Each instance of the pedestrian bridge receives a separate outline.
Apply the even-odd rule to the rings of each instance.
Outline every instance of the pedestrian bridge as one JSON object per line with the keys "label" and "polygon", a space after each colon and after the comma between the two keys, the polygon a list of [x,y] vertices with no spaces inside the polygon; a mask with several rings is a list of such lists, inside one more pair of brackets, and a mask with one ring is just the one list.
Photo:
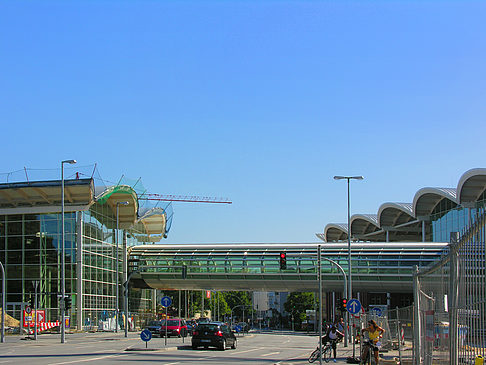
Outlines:
{"label": "pedestrian bridge", "polygon": [[[281,291],[317,291],[317,249],[320,244],[323,257],[337,262],[347,272],[348,243],[277,243],[271,244],[239,243],[237,244],[152,244],[129,247],[128,256],[128,272],[133,273],[131,283],[136,287],[148,287],[158,289],[181,289]],[[437,260],[448,250],[448,243],[422,242],[418,243],[398,242],[385,242],[381,243],[351,243],[353,290],[361,291],[412,292],[413,266],[425,267]],[[340,270],[330,262],[322,260],[322,270],[323,290],[328,291],[343,291],[343,277]],[[281,252],[287,252],[287,270],[280,270],[279,257]],[[187,274],[183,276],[183,270],[187,270]]]}

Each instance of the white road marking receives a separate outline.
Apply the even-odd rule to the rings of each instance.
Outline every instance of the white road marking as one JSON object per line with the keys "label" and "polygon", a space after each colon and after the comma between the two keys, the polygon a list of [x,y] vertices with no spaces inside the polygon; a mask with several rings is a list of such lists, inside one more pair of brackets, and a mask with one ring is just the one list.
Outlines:
{"label": "white road marking", "polygon": [[128,354],[124,354],[116,353],[115,354],[103,356],[96,358],[91,358],[76,360],[65,362],[53,363],[50,365],[55,365],[70,364],[74,363],[83,362],[94,361],[108,358],[118,356],[128,356]]}
{"label": "white road marking", "polygon": [[274,352],[270,353],[261,355],[263,357],[269,356],[273,355],[280,354],[280,352]]}

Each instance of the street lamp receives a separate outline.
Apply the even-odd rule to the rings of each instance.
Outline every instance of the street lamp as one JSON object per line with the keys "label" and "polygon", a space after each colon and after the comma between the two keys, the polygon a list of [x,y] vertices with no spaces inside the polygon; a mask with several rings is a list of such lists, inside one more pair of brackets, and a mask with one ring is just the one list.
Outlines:
{"label": "street lamp", "polygon": [[[347,223],[348,231],[347,235],[348,241],[348,281],[347,300],[352,299],[352,276],[351,269],[352,271],[351,254],[351,237],[350,214],[350,180],[363,180],[363,176],[334,176],[334,180],[347,180]],[[347,334],[347,331],[344,332]]]}
{"label": "street lamp", "polygon": [[61,218],[62,222],[61,226],[61,306],[61,343],[65,343],[65,293],[65,235],[64,212],[64,163],[72,164],[76,164],[76,160],[62,160],[61,163]]}
{"label": "street lamp", "polygon": [[115,314],[115,331],[117,334],[118,330],[118,326],[119,304],[119,245],[118,241],[119,231],[119,206],[122,205],[128,205],[129,203],[128,201],[125,201],[121,202],[117,202],[116,205],[116,221],[117,219],[116,228],[116,253],[115,258],[116,264],[115,262],[116,268],[116,293]]}

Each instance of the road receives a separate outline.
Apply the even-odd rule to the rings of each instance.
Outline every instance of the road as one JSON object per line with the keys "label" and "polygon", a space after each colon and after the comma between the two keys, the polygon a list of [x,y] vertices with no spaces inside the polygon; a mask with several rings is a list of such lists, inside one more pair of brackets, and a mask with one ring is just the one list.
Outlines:
{"label": "road", "polygon": [[122,363],[129,364],[134,363],[175,365],[196,364],[204,363],[209,364],[273,364],[286,365],[307,363],[307,358],[316,345],[317,337],[303,334],[275,332],[277,333],[252,333],[248,335],[238,337],[238,347],[234,350],[229,349],[222,351],[215,349],[205,349],[191,350],[189,337],[183,345],[182,339],[172,338],[168,340],[167,346],[164,346],[164,339],[154,338],[148,344],[149,350],[145,350],[145,345],[140,339],[137,334],[131,333],[128,339],[124,338],[123,334],[105,333],[81,334],[69,334],[65,344],[61,344],[59,335],[40,335],[37,341],[22,340],[19,336],[6,336],[6,343],[0,345],[0,364],[6,364],[10,363],[39,365],[50,364],[54,365],[69,364],[80,364],[94,361],[98,364]]}

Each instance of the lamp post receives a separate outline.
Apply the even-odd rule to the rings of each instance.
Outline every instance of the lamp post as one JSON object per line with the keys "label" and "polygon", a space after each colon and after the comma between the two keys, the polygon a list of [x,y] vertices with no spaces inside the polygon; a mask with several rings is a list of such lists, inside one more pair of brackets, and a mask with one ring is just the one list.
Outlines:
{"label": "lamp post", "polygon": [[116,237],[115,235],[116,241],[116,252],[115,256],[116,274],[116,287],[115,292],[116,296],[115,311],[115,332],[118,333],[118,326],[119,304],[119,238],[118,240],[119,234],[119,205],[127,205],[130,203],[127,201],[122,202],[117,202],[116,205]]}
{"label": "lamp post", "polygon": [[[352,271],[351,254],[351,237],[350,214],[350,180],[363,180],[363,176],[334,176],[334,180],[347,180],[347,222],[348,232],[347,236],[348,242],[348,288],[347,292],[348,296],[348,300],[352,298],[353,294],[352,293],[352,276],[351,269]],[[347,334],[347,330],[346,328],[345,334]],[[349,313],[348,316],[349,319]]]}
{"label": "lamp post", "polygon": [[65,343],[65,281],[65,235],[64,212],[64,163],[72,164],[76,164],[76,160],[62,160],[61,163],[61,218],[62,222],[61,227],[61,306],[61,343]]}

